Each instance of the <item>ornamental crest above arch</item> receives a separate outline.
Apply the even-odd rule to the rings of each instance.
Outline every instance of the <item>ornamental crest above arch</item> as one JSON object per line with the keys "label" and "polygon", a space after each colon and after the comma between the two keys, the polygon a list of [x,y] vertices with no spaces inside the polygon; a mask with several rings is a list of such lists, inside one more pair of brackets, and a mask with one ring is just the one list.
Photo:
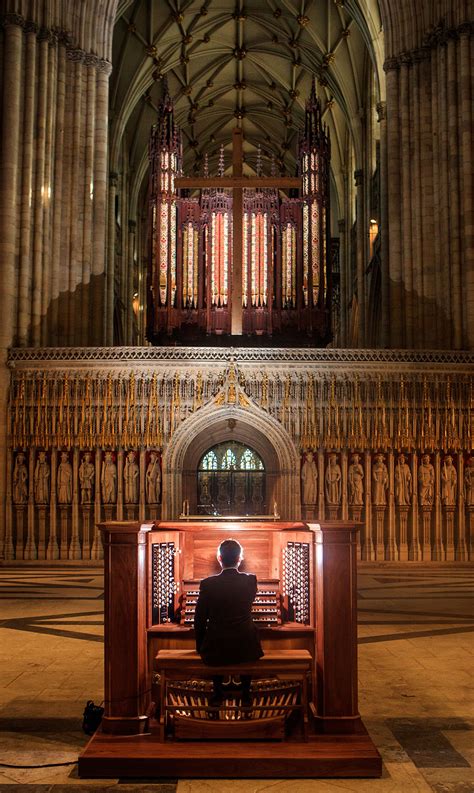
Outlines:
{"label": "ornamental crest above arch", "polygon": [[213,399],[213,403],[217,406],[239,406],[245,409],[249,408],[251,404],[249,397],[246,395],[239,382],[238,374],[234,363],[233,362],[228,366],[224,383],[219,391]]}

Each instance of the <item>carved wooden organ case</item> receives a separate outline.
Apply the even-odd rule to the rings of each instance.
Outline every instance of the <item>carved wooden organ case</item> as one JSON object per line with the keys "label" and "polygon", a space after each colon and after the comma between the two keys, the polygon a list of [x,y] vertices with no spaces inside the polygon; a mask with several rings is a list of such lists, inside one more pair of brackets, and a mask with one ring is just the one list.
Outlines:
{"label": "carved wooden organ case", "polygon": [[[305,129],[301,132],[297,158],[301,187],[288,195],[276,188],[266,188],[258,156],[257,175],[262,177],[260,188],[243,190],[242,279],[242,333],[249,336],[274,336],[276,342],[302,343],[301,332],[305,334],[313,345],[324,344],[330,339],[331,272],[330,261],[329,185],[330,144],[327,130],[321,121],[321,109],[314,86],[306,106]],[[166,91],[151,133],[149,150],[150,164],[150,241],[148,338],[155,343],[165,343],[173,337],[194,342],[201,337],[230,335],[233,291],[232,190],[211,187],[193,191],[175,188],[175,178],[182,175],[183,152],[180,131],[175,124],[171,99]],[[218,170],[219,177],[224,175],[224,155],[221,147]],[[207,159],[203,177],[208,176]]]}

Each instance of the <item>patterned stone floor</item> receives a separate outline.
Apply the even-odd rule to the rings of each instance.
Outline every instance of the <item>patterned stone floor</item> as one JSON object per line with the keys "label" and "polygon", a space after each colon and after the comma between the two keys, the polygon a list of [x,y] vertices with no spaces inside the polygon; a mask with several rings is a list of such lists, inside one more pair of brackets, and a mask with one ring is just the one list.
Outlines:
{"label": "patterned stone floor", "polygon": [[[102,699],[103,607],[102,569],[95,567],[0,567],[0,792],[58,793],[108,790],[168,793],[304,793],[348,791],[364,793],[474,793],[474,567],[454,567],[366,564],[359,569],[359,665],[361,714],[384,759],[384,773],[381,780],[189,780],[105,780],[78,780],[75,760],[86,739],[79,728],[85,701]],[[40,767],[55,762],[60,766]]]}

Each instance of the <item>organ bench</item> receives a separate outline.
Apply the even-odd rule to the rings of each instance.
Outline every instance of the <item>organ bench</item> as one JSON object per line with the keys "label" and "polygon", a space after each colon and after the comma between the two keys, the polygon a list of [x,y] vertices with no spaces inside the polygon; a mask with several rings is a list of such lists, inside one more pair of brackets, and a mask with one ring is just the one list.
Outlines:
{"label": "organ bench", "polygon": [[[79,758],[80,776],[249,777],[381,776],[381,758],[362,724],[357,703],[356,527],[354,522],[326,522],[319,524],[235,518],[214,520],[189,517],[175,522],[110,522],[98,525],[103,535],[105,587],[105,712],[101,726]],[[210,717],[207,697],[214,668],[204,666],[195,653],[193,614],[201,579],[220,570],[215,554],[220,541],[230,537],[239,538],[246,556],[240,570],[256,573],[259,585],[254,611],[265,653],[258,671],[252,670],[253,708],[246,714],[228,700],[217,720]],[[291,712],[303,714],[303,721],[290,717]]]}

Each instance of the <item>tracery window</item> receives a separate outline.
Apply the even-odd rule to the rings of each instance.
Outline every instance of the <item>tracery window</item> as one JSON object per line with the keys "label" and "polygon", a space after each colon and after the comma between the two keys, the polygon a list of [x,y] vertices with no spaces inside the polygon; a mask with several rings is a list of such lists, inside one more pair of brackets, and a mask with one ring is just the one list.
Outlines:
{"label": "tracery window", "polygon": [[197,505],[199,514],[230,515],[264,515],[265,505],[265,470],[263,462],[257,452],[244,444],[236,441],[230,441],[219,444],[206,452],[201,459],[197,474]]}

